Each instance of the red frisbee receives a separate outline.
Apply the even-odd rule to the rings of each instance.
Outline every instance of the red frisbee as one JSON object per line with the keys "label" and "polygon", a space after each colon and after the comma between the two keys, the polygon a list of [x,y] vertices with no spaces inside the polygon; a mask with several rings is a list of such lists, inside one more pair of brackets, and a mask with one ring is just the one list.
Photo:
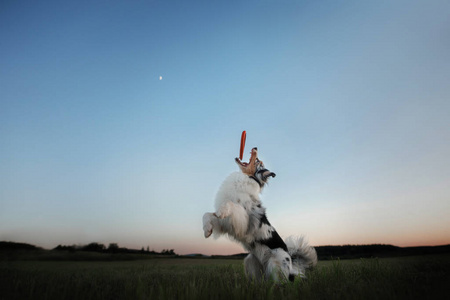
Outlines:
{"label": "red frisbee", "polygon": [[243,158],[243,154],[245,146],[246,136],[246,131],[243,131],[241,137],[240,149],[240,153],[239,157],[241,161]]}

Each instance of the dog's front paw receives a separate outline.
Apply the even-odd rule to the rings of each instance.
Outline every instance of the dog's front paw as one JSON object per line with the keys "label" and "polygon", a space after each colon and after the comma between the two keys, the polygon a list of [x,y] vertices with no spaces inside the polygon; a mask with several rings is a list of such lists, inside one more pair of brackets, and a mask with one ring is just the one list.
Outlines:
{"label": "dog's front paw", "polygon": [[203,226],[204,234],[205,238],[207,238],[211,235],[213,231],[213,227],[211,221],[211,213],[205,213],[203,217]]}
{"label": "dog's front paw", "polygon": [[204,233],[205,238],[209,238],[207,237],[211,236],[213,230],[211,229],[213,229],[211,224],[207,224],[209,225],[206,225],[203,227]]}

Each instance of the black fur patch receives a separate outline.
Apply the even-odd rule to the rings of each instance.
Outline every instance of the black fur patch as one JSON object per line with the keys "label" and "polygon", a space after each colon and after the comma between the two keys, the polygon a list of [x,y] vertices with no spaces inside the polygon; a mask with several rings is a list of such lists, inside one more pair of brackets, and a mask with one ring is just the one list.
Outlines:
{"label": "black fur patch", "polygon": [[248,177],[256,181],[260,187],[261,189],[263,186],[263,182],[261,182],[261,180],[254,176],[250,176]]}
{"label": "black fur patch", "polygon": [[263,224],[269,225],[269,226],[271,225],[268,220],[266,215],[264,214],[266,213],[262,214],[259,220],[260,222],[259,227],[261,228]]}
{"label": "black fur patch", "polygon": [[263,173],[270,170],[266,169],[260,169],[261,170],[258,170],[254,173],[256,174]]}
{"label": "black fur patch", "polygon": [[270,238],[258,241],[260,243],[264,245],[265,245],[271,249],[281,248],[287,252],[288,250],[286,245],[282,239],[276,231],[274,231],[273,230],[272,235]]}

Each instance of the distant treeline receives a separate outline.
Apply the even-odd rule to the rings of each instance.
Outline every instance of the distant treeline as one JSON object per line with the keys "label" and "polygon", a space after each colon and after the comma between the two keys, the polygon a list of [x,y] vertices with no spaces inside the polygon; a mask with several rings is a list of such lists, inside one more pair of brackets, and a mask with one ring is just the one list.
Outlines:
{"label": "distant treeline", "polygon": [[[400,247],[391,245],[379,244],[374,244],[370,245],[351,245],[329,246],[317,246],[315,247],[319,260],[348,259],[362,258],[379,257],[388,257],[409,256],[414,255],[437,254],[450,253],[450,245],[438,246],[407,247]],[[231,256],[215,255],[211,256],[211,258],[244,258],[248,253],[240,253],[242,254],[229,255]]]}
{"label": "distant treeline", "polygon": [[128,254],[132,253],[147,254],[170,255],[176,255],[173,249],[163,249],[162,252],[158,252],[151,250],[147,246],[147,249],[142,248],[141,250],[130,249],[122,247],[119,247],[117,243],[110,243],[107,248],[104,244],[96,243],[92,243],[82,246],[75,246],[77,245],[67,246],[59,245],[52,250],[59,251],[67,251],[71,252],[82,251],[104,253],[124,253]]}
{"label": "distant treeline", "polygon": [[36,246],[24,243],[20,243],[10,242],[0,241],[0,251],[26,251],[37,250],[42,249],[37,247]]}
{"label": "distant treeline", "polygon": [[[148,246],[145,250],[143,246],[141,250],[130,249],[122,247],[119,247],[117,243],[112,243],[107,247],[103,244],[94,242],[87,245],[73,245],[69,246],[63,245],[59,245],[51,250],[54,251],[79,252],[89,252],[104,253],[117,254],[115,253],[124,254],[142,254],[165,255],[177,255],[173,249],[165,249],[160,252],[158,252],[149,249]],[[21,251],[44,250],[31,244],[10,242],[0,241],[0,251]]]}
{"label": "distant treeline", "polygon": [[392,257],[416,255],[450,253],[450,245],[436,246],[406,247],[400,247],[391,245],[377,244],[370,245],[353,245],[331,246],[319,246],[315,247],[319,260],[327,260],[339,258],[342,259],[362,258],[377,257]]}
{"label": "distant treeline", "polygon": [[[150,250],[148,246],[139,250],[130,249],[119,247],[117,243],[111,243],[107,248],[104,244],[98,243],[92,243],[80,246],[76,245],[69,246],[59,245],[51,250],[45,250],[30,244],[10,242],[0,242],[0,253],[7,253],[6,257],[11,257],[11,254],[29,252],[43,252],[47,253],[47,258],[51,252],[55,254],[58,253],[67,253],[66,256],[55,256],[60,259],[68,257],[67,255],[80,259],[98,259],[105,256],[100,254],[108,254],[109,259],[137,259],[146,255],[150,257],[157,255],[178,256],[173,249],[165,249],[160,252]],[[353,245],[331,246],[319,246],[315,247],[319,260],[348,259],[378,257],[391,257],[432,254],[439,254],[450,253],[450,245],[436,246],[408,247],[399,247],[391,245],[376,244],[370,245]],[[218,255],[209,256],[211,258],[244,258],[248,253],[242,253],[228,256]],[[184,257],[201,258],[209,257],[201,254],[191,254]],[[85,256],[89,253],[93,253],[88,256]]]}

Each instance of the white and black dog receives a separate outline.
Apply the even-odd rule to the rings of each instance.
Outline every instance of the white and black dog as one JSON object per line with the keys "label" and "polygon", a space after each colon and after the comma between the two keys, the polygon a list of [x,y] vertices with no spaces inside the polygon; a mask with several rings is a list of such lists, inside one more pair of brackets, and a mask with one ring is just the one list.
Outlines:
{"label": "white and black dog", "polygon": [[245,270],[248,277],[257,280],[265,280],[284,281],[288,279],[293,281],[297,275],[305,278],[305,270],[317,264],[317,255],[315,249],[302,238],[289,237],[284,242],[275,229],[269,222],[266,215],[266,210],[262,205],[259,196],[269,177],[276,177],[274,173],[265,168],[263,162],[257,158],[257,148],[252,148],[250,163],[243,163],[237,158],[235,159],[242,172],[235,172],[229,175],[222,184],[216,196],[214,213],[205,213],[203,217],[203,228],[206,239],[213,233],[216,238],[226,233],[231,238],[239,242],[249,253],[244,262]]}

